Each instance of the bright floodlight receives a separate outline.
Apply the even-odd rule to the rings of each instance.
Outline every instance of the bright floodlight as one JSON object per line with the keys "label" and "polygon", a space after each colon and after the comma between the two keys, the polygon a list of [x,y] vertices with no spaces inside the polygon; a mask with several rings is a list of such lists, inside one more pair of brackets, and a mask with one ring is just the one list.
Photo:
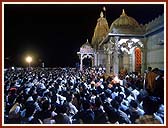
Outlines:
{"label": "bright floodlight", "polygon": [[31,63],[32,61],[32,57],[28,56],[26,59],[26,62]]}

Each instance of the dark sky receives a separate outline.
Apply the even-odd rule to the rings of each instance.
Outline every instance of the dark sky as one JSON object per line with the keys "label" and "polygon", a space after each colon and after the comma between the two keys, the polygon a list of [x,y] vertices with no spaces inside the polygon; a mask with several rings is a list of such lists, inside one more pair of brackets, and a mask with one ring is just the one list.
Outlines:
{"label": "dark sky", "polygon": [[152,5],[150,4],[136,4],[138,5],[130,4],[107,4],[109,5],[101,4],[63,4],[65,5],[57,4],[45,4],[41,5],[37,4],[5,4],[4,9],[5,14],[4,15],[4,51],[5,67],[9,65],[21,66],[25,66],[26,64],[24,61],[25,56],[29,54],[34,56],[34,65],[39,65],[43,61],[45,62],[45,66],[51,67],[55,67],[62,66],[62,67],[69,66],[75,66],[75,63],[80,61],[76,53],[78,52],[81,45],[86,42],[87,38],[91,41],[96,24],[103,6],[105,5],[106,9],[106,17],[110,27],[111,23],[122,14],[122,9],[125,9],[126,14],[134,18],[141,24],[145,24],[151,21],[155,18],[164,13],[164,9],[163,4]]}

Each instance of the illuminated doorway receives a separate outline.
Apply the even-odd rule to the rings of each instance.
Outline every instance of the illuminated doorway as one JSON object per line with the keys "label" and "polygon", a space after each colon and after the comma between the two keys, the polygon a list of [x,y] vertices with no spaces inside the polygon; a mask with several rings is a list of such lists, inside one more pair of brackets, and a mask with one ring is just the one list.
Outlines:
{"label": "illuminated doorway", "polygon": [[141,73],[142,57],[141,54],[141,49],[139,48],[135,48],[135,72],[140,73]]}

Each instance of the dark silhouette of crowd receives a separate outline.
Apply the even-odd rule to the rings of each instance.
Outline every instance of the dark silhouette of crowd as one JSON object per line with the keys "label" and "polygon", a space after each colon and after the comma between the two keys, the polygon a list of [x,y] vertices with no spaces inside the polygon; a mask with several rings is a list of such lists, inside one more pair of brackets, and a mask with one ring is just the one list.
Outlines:
{"label": "dark silhouette of crowd", "polygon": [[[4,71],[4,123],[7,124],[155,124],[164,124],[164,72],[158,69],[148,71],[145,76],[137,75],[133,73],[129,73],[116,76],[106,74],[104,68],[100,67],[95,67],[91,68],[87,68],[82,71],[75,68],[45,68],[23,69],[8,69]],[[154,72],[155,79],[152,78],[152,89],[151,86],[151,82],[149,76],[150,72]]]}

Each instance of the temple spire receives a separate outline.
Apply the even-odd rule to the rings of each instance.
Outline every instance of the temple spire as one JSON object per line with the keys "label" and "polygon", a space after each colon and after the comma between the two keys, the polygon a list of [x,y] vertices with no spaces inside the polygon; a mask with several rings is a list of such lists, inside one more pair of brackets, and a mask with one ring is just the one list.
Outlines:
{"label": "temple spire", "polygon": [[86,43],[89,43],[88,38],[87,39]]}
{"label": "temple spire", "polygon": [[103,6],[103,10],[104,18],[106,18],[106,8],[107,7]]}
{"label": "temple spire", "polygon": [[126,16],[125,10],[123,8],[122,10],[122,15],[120,16]]}
{"label": "temple spire", "polygon": [[103,18],[104,16],[104,15],[102,11],[101,10],[100,17]]}

